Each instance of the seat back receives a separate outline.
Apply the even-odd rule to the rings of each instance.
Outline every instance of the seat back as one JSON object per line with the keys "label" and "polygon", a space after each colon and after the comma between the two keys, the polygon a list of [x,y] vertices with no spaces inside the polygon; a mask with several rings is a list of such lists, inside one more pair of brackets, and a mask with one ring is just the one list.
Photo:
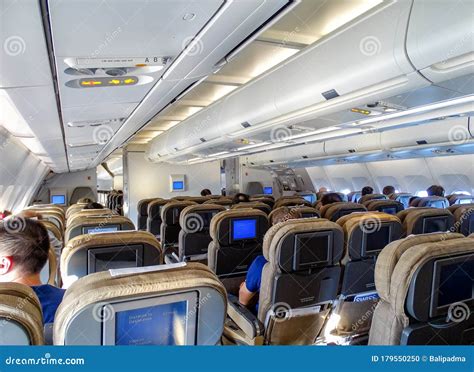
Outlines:
{"label": "seat back", "polygon": [[213,200],[208,196],[192,196],[194,197],[189,197],[185,200],[194,202],[198,204],[202,204],[210,200]]}
{"label": "seat back", "polygon": [[303,198],[298,196],[293,196],[295,197],[284,197],[280,198],[275,202],[274,209],[285,206],[287,207],[296,206],[306,206],[311,207],[314,205]]}
{"label": "seat back", "polygon": [[362,204],[366,206],[368,205],[366,203],[372,200],[384,200],[388,199],[387,196],[386,196],[382,194],[369,194],[361,197],[358,201],[358,203]]}
{"label": "seat back", "polygon": [[143,199],[138,202],[137,207],[137,229],[142,231],[146,231],[147,229],[148,211],[148,207],[151,202],[161,198],[150,198],[146,199]]}
{"label": "seat back", "polygon": [[449,202],[446,198],[442,197],[434,196],[430,196],[432,197],[428,197],[420,198],[417,203],[416,207],[428,207],[435,208],[444,209],[449,207]]}
{"label": "seat back", "polygon": [[352,191],[354,192],[350,192],[347,196],[348,201],[350,202],[357,203],[361,197],[362,196],[362,192],[360,191]]}
{"label": "seat back", "polygon": [[230,205],[231,207],[233,203],[231,199],[225,198],[218,198],[220,199],[215,199],[209,200],[203,203],[203,204],[207,204],[220,205],[226,207],[226,209],[230,209]]}
{"label": "seat back", "polygon": [[197,204],[195,202],[187,201],[172,201],[163,206],[161,210],[161,216],[162,222],[160,230],[161,242],[165,253],[170,255],[174,253],[177,257],[178,253],[179,233],[181,229],[179,221],[180,214],[186,207]]}
{"label": "seat back", "polygon": [[54,326],[54,345],[217,345],[222,335],[227,306],[225,289],[215,276],[206,266],[196,263],[181,264],[175,265],[163,265],[144,268],[140,274],[128,269],[101,272],[89,275],[78,280],[70,287],[57,311]]}
{"label": "seat back", "polygon": [[111,233],[123,230],[135,230],[135,226],[129,218],[112,214],[105,216],[88,216],[75,219],[75,221],[67,227],[65,234],[65,244],[74,237],[85,234],[94,234],[104,232],[111,232]]}
{"label": "seat back", "polygon": [[208,252],[208,265],[211,269],[221,279],[229,293],[237,295],[240,284],[244,279],[249,267],[255,258],[262,253],[262,248],[263,238],[268,228],[268,219],[265,213],[256,209],[234,209],[218,213],[211,221],[210,233],[212,241],[209,245]]}
{"label": "seat back", "polygon": [[268,215],[272,210],[270,206],[264,203],[260,202],[241,202],[243,203],[239,203],[232,206],[231,209],[248,209],[248,208],[261,210],[262,211]]}
{"label": "seat back", "polygon": [[412,236],[392,243],[382,251],[376,265],[375,277],[377,289],[381,299],[375,310],[369,341],[370,345],[442,345],[472,344],[474,340],[473,335],[474,320],[470,315],[474,306],[473,292],[474,284],[472,276],[474,261],[474,247],[472,240],[459,234],[437,234]]}
{"label": "seat back", "polygon": [[75,281],[80,278],[87,275],[111,269],[130,268],[158,265],[163,263],[163,257],[161,246],[154,236],[148,232],[138,231],[120,231],[113,233],[101,233],[90,235],[80,235],[70,240],[64,249],[61,256],[61,274],[63,282],[63,287],[67,288]]}
{"label": "seat back", "polygon": [[455,225],[456,231],[466,236],[474,233],[474,203],[472,204],[455,204],[448,208],[452,214],[453,213],[455,220]]}
{"label": "seat back", "polygon": [[405,209],[410,207],[409,202],[411,197],[413,197],[413,194],[407,193],[396,193],[389,195],[389,197],[392,201],[393,200],[397,201],[403,204]]}
{"label": "seat back", "polygon": [[458,194],[453,194],[446,197],[451,205],[467,204],[471,204],[474,203],[474,198],[472,195]]}
{"label": "seat back", "polygon": [[66,227],[70,226],[72,224],[77,220],[81,218],[95,216],[103,216],[118,215],[116,211],[113,211],[107,208],[103,208],[105,209],[93,209],[89,210],[85,209],[78,211],[72,215],[70,217],[67,221]]}
{"label": "seat back", "polygon": [[254,197],[250,197],[250,201],[253,202],[258,202],[266,204],[267,204],[272,210],[275,204],[275,200],[273,198],[262,196],[252,196]]}
{"label": "seat back", "polygon": [[320,212],[322,217],[330,220],[334,222],[340,218],[346,215],[356,212],[363,212],[367,211],[367,208],[361,204],[348,202],[338,202],[330,204],[321,207]]}
{"label": "seat back", "polygon": [[183,262],[190,261],[198,261],[207,265],[207,257],[208,247],[211,241],[210,231],[210,224],[213,217],[218,213],[226,210],[224,206],[209,204],[203,204],[201,205],[194,205],[184,208],[180,215],[180,222],[181,230],[179,234],[179,261]]}
{"label": "seat back", "polygon": [[78,203],[72,205],[66,210],[66,214],[65,215],[66,219],[69,219],[71,215],[77,212],[82,210],[87,204],[85,203]]}
{"label": "seat back", "polygon": [[258,318],[265,326],[265,343],[270,344],[312,344],[318,336],[329,313],[329,305],[338,296],[341,273],[339,262],[342,258],[344,237],[342,229],[339,225],[324,219],[314,218],[290,220],[271,227],[265,236],[263,248],[263,254],[267,261],[263,269],[259,302]]}
{"label": "seat back", "polygon": [[398,213],[397,216],[402,222],[405,235],[418,234],[423,234],[437,232],[455,231],[454,226],[454,217],[450,211],[446,209],[428,208],[420,208],[411,208]]}
{"label": "seat back", "polygon": [[1,325],[0,340],[0,345],[44,345],[43,325],[41,305],[34,291],[28,286],[16,283],[0,283],[0,321]]}
{"label": "seat back", "polygon": [[148,204],[147,219],[147,226],[146,230],[151,233],[156,237],[160,237],[162,220],[161,217],[161,211],[164,205],[168,204],[171,200],[161,199],[155,199]]}
{"label": "seat back", "polygon": [[330,330],[331,333],[343,336],[351,335],[360,337],[367,334],[370,327],[373,310],[378,301],[378,297],[375,286],[374,271],[377,258],[382,249],[393,241],[402,238],[402,224],[396,216],[379,212],[369,212],[365,213],[354,213],[343,217],[336,222],[344,229],[345,248],[343,260],[344,270],[341,291],[341,298],[335,312],[341,318],[335,329]]}
{"label": "seat back", "polygon": [[400,202],[393,200],[379,200],[375,199],[377,200],[372,200],[368,201],[365,205],[369,211],[377,211],[389,214],[395,215],[399,212],[405,209],[403,204]]}

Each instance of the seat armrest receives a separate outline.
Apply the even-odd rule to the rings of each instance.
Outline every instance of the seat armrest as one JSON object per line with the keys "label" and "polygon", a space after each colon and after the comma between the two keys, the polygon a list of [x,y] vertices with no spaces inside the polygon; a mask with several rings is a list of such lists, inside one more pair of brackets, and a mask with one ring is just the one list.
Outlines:
{"label": "seat armrest", "polygon": [[232,321],[243,331],[248,338],[253,339],[263,335],[264,331],[264,327],[262,323],[258,320],[257,316],[253,314],[250,310],[241,304],[236,296],[232,295],[228,295],[228,307],[227,314]]}

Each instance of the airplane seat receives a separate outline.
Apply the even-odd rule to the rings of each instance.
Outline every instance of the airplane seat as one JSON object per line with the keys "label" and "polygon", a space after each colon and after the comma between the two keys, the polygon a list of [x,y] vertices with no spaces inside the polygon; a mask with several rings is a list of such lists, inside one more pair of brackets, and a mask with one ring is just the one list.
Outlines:
{"label": "airplane seat", "polygon": [[73,282],[82,277],[94,273],[111,269],[130,268],[159,265],[163,263],[163,253],[160,244],[152,234],[144,231],[118,231],[112,234],[108,233],[99,233],[91,235],[79,235],[69,241],[61,254],[61,274],[64,288],[69,287]]}
{"label": "airplane seat", "polygon": [[225,337],[235,343],[277,345],[312,345],[319,336],[330,311],[331,304],[338,296],[341,274],[339,262],[343,254],[344,235],[341,227],[335,223],[319,218],[303,219],[289,220],[271,227],[265,236],[263,246],[263,254],[267,261],[263,269],[259,297],[258,315],[257,317],[241,306],[236,298],[230,298],[228,309],[229,321],[225,329]]}
{"label": "airplane seat", "polygon": [[[294,209],[298,209],[302,215],[302,218],[312,218],[317,217],[315,218],[320,218],[320,214],[318,210],[312,207],[302,206],[296,206],[298,207],[293,207]],[[273,210],[268,216],[270,225],[273,225],[273,216],[280,210],[289,207],[280,207],[278,208]]]}
{"label": "airplane seat", "polygon": [[208,204],[219,205],[230,208],[233,204],[232,200],[228,198],[221,198],[217,199],[212,199],[205,202],[202,204]]}
{"label": "airplane seat", "polygon": [[454,216],[449,210],[445,209],[417,207],[413,208],[407,209],[398,213],[397,217],[401,220],[403,227],[406,236],[414,234],[427,234],[427,233],[455,231],[454,226]]}
{"label": "airplane seat", "polygon": [[389,214],[395,215],[405,209],[403,204],[402,203],[395,200],[376,200],[378,199],[367,201],[365,205],[369,211],[377,211]]}
{"label": "airplane seat", "polygon": [[233,209],[224,211],[219,213],[212,219],[210,227],[211,242],[208,249],[208,265],[216,274],[223,283],[229,293],[237,295],[239,290],[240,285],[245,279],[249,267],[255,258],[262,254],[262,248],[263,238],[268,228],[268,219],[267,214],[257,209]]}
{"label": "airplane seat", "polygon": [[274,201],[275,201],[275,197],[273,195],[267,194],[253,194],[252,196],[251,194],[250,200],[255,199],[262,199],[260,198],[270,199]]}
{"label": "airplane seat", "polygon": [[311,207],[314,205],[301,197],[296,196],[294,197],[284,197],[280,198],[275,202],[274,209],[285,206],[287,207],[302,206],[306,206]]}
{"label": "airplane seat", "polygon": [[147,212],[148,216],[147,221],[147,226],[146,230],[151,233],[158,238],[160,238],[162,221],[161,216],[161,211],[164,205],[168,204],[172,200],[163,199],[159,198],[152,201],[148,204],[148,208]]}
{"label": "airplane seat", "polygon": [[227,303],[225,289],[213,273],[204,265],[197,263],[180,263],[175,265],[163,265],[144,268],[142,272],[136,272],[132,269],[111,270],[89,275],[80,279],[71,285],[56,313],[53,335],[54,345],[216,345],[220,343],[224,325]]}
{"label": "airplane seat", "polygon": [[266,204],[267,204],[272,210],[275,204],[275,200],[272,198],[261,196],[255,197],[257,196],[252,196],[254,197],[250,197],[250,201],[253,202],[258,202]]}
{"label": "airplane seat", "polygon": [[356,212],[366,212],[367,208],[361,204],[349,202],[338,202],[332,203],[321,207],[320,211],[322,219],[323,217],[333,222],[337,221],[340,218],[346,215]]}
{"label": "airplane seat", "polygon": [[357,203],[360,198],[361,198],[362,194],[362,192],[360,191],[354,191],[347,194],[347,198],[349,202],[352,202]]}
{"label": "airplane seat", "polygon": [[109,232],[115,232],[123,230],[135,230],[135,227],[132,221],[126,217],[113,214],[103,216],[86,216],[75,219],[73,223],[67,226],[64,242],[66,244],[74,237],[85,234],[92,235],[96,233]]}
{"label": "airplane seat", "polygon": [[202,204],[200,205],[194,205],[184,208],[180,215],[180,222],[181,230],[179,233],[179,255],[178,260],[181,262],[196,261],[207,265],[207,260],[208,246],[212,240],[209,231],[212,218],[218,213],[227,209],[223,206],[212,204]]}
{"label": "airplane seat", "polygon": [[358,200],[359,205],[360,204],[362,204],[366,206],[369,201],[376,200],[386,200],[388,199],[387,196],[386,196],[382,194],[368,194],[363,196]]}
{"label": "airplane seat", "polygon": [[57,225],[52,222],[48,220],[40,220],[40,221],[45,227],[48,231],[52,233],[55,238],[60,242],[62,243],[63,241],[64,235],[63,237],[64,231],[59,228],[58,227]]}
{"label": "airplane seat", "polygon": [[474,232],[474,203],[470,204],[454,204],[447,209],[454,215],[456,231],[466,236],[468,236]]}
{"label": "airplane seat", "polygon": [[257,202],[241,202],[243,203],[239,203],[232,206],[231,209],[248,209],[248,208],[261,210],[262,211],[268,215],[272,211],[271,207],[266,204],[267,203]]}
{"label": "airplane seat", "polygon": [[329,341],[334,338],[340,342],[357,343],[355,344],[366,343],[374,309],[379,299],[375,286],[374,272],[378,255],[389,243],[402,237],[402,224],[396,216],[380,212],[370,212],[366,213],[354,213],[343,217],[337,220],[337,224],[341,226],[344,232],[344,255],[341,261],[343,268],[343,276],[340,296],[334,307],[331,316],[338,320],[333,323],[329,322],[325,330]]}
{"label": "airplane seat", "polygon": [[161,219],[162,221],[160,229],[160,234],[161,242],[165,256],[165,262],[168,263],[178,262],[179,248],[179,234],[181,230],[180,221],[180,214],[187,206],[197,205],[197,203],[190,201],[171,201],[163,206],[161,209]]}
{"label": "airplane seat", "polygon": [[194,202],[198,204],[202,204],[210,200],[213,200],[210,197],[206,196],[205,197],[201,196],[193,196],[195,197],[190,197],[186,199],[186,201],[190,201]]}
{"label": "airplane seat", "polygon": [[473,277],[468,275],[474,271],[474,246],[469,239],[460,234],[452,233],[447,234],[437,233],[409,237],[389,244],[380,254],[376,264],[375,277],[376,286],[381,299],[374,312],[369,338],[369,345],[474,345],[474,317],[470,316],[474,307],[473,290]]}
{"label": "airplane seat", "polygon": [[119,215],[123,215],[123,205],[124,195],[122,194],[118,194],[116,200],[115,210]]}
{"label": "airplane seat", "polygon": [[143,231],[147,231],[148,208],[149,204],[153,201],[161,198],[146,198],[148,199],[143,199],[138,202],[137,205],[137,230]]}
{"label": "airplane seat", "polygon": [[11,282],[7,283],[0,283],[0,320],[1,324],[0,341],[0,345],[7,346],[44,345],[44,338],[42,308],[39,299],[33,290],[28,286],[21,284]]}
{"label": "airplane seat", "polygon": [[41,215],[43,220],[47,220],[51,222],[57,226],[61,231],[64,231],[65,227],[65,222],[64,213],[60,212],[55,209],[49,208],[43,208],[31,207],[26,209],[26,210],[37,213]]}
{"label": "airplane seat", "polygon": [[469,204],[470,204],[474,203],[474,199],[472,195],[458,194],[453,194],[446,197],[448,200],[450,205]]}
{"label": "airplane seat", "polygon": [[411,197],[415,196],[409,193],[395,193],[389,195],[389,199],[397,201],[403,204],[405,208],[405,209],[410,207],[409,202]]}
{"label": "airplane seat", "polygon": [[71,215],[66,224],[66,228],[72,224],[77,220],[81,218],[88,217],[99,216],[103,216],[118,215],[116,211],[113,211],[107,208],[103,208],[105,209],[83,209]]}
{"label": "airplane seat", "polygon": [[82,210],[87,204],[85,203],[76,203],[78,204],[74,204],[67,208],[65,216],[66,218],[66,220],[70,218],[72,214],[77,213],[77,212]]}
{"label": "airplane seat", "polygon": [[446,198],[442,197],[434,196],[430,196],[432,197],[424,197],[419,199],[417,204],[416,207],[421,207],[442,208],[448,208],[449,206],[449,202]]}

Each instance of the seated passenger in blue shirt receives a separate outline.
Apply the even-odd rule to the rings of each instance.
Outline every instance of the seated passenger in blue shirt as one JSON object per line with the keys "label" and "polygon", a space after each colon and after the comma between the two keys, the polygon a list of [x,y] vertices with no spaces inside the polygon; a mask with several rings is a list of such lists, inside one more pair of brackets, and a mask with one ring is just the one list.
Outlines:
{"label": "seated passenger in blue shirt", "polygon": [[[261,285],[262,272],[264,267],[267,262],[264,256],[261,255],[256,257],[250,266],[245,281],[241,283],[239,293],[239,302],[250,309],[256,314],[258,311],[258,296]],[[289,209],[289,208],[284,207],[278,209],[272,216],[271,221],[273,225],[292,219],[302,218],[301,212],[296,208]]]}
{"label": "seated passenger in blue shirt", "polygon": [[41,271],[47,262],[50,245],[48,233],[45,227],[38,221],[20,216],[14,216],[0,222],[0,282],[14,282],[30,286],[38,296],[42,307],[44,323],[53,323],[57,307],[61,302],[65,291],[50,285],[42,285],[40,277]]}

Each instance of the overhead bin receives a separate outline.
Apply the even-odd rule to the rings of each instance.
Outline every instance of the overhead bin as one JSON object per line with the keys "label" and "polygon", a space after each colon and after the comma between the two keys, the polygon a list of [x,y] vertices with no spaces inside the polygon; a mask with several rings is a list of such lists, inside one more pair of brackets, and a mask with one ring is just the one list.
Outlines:
{"label": "overhead bin", "polygon": [[450,141],[454,145],[463,143],[474,138],[472,130],[469,125],[470,121],[470,117],[460,117],[456,118],[449,118],[442,120],[435,120],[428,123],[421,123],[421,125],[412,126],[383,132],[381,134],[381,144],[382,148],[388,150],[396,148],[411,147],[411,146],[433,144],[449,143]]}
{"label": "overhead bin", "polygon": [[[414,66],[428,79],[434,83],[439,83],[469,74],[474,74],[474,40],[472,10],[472,1],[433,1],[415,0],[411,13],[407,36],[406,48],[409,57]],[[461,90],[466,81],[459,80],[458,85]],[[456,90],[456,86],[450,84],[446,87]]]}
{"label": "overhead bin", "polygon": [[329,140],[325,142],[325,152],[327,156],[336,155],[347,155],[360,153],[365,152],[381,150],[380,133],[369,133],[365,134],[356,135],[342,139]]}
{"label": "overhead bin", "polygon": [[[350,108],[357,104],[375,99],[381,99],[429,85],[427,81],[416,72],[405,53],[405,40],[411,5],[411,1],[398,1],[381,4],[334,33],[329,35],[242,87],[169,130],[168,136],[158,136],[151,144],[149,151],[149,158],[160,162],[159,156],[174,154],[192,146],[205,147],[207,141],[225,141],[227,136],[237,138],[253,131],[276,124],[299,122],[316,117],[324,110],[334,112]],[[189,135],[196,132],[200,135]]]}

